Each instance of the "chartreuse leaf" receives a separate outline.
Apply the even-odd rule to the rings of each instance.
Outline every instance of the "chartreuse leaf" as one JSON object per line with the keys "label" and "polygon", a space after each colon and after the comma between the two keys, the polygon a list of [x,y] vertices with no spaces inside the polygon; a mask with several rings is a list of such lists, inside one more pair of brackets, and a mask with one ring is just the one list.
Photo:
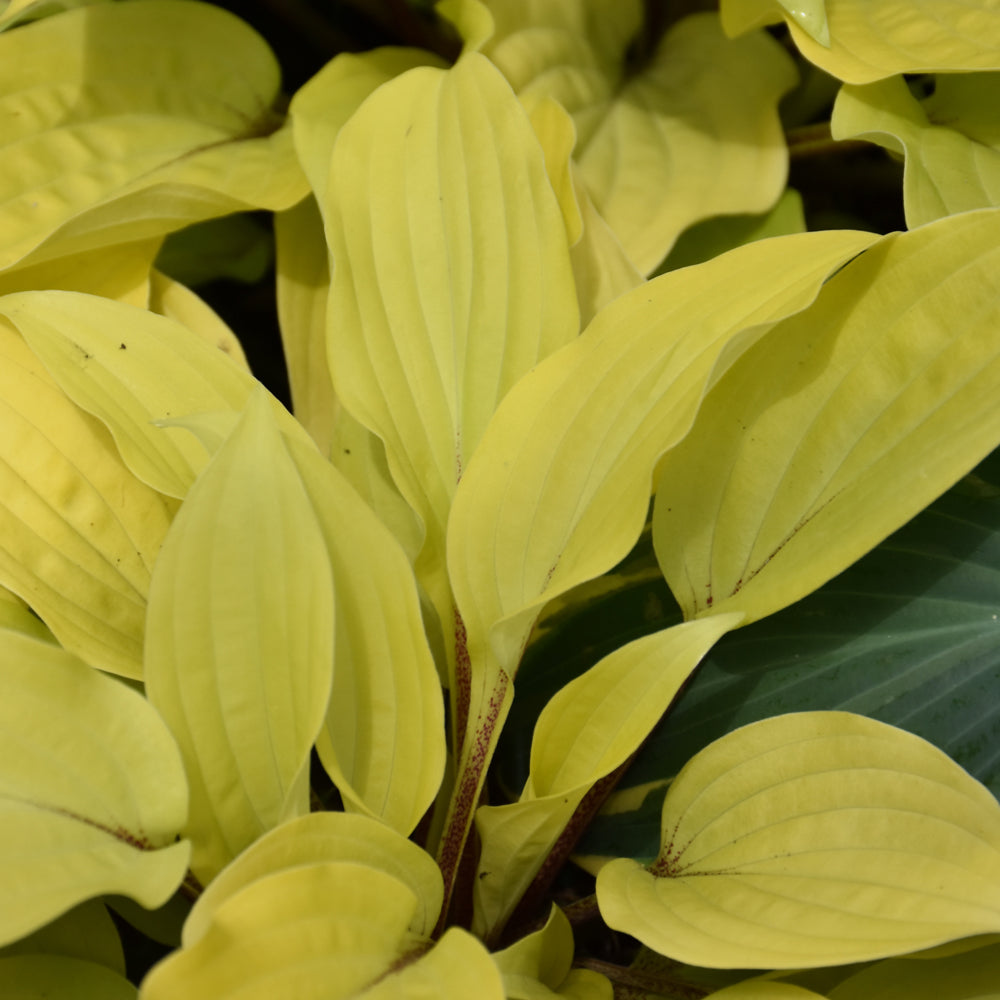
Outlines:
{"label": "chartreuse leaf", "polygon": [[672,783],[663,806],[660,856],[649,870],[627,858],[610,862],[598,874],[598,900],[605,922],[671,958],[709,967],[794,968],[855,962],[893,955],[1000,928],[1000,807],[993,796],[940,751],[913,735],[864,717],[838,712],[812,712],[775,717],[732,732],[694,757]]}
{"label": "chartreuse leaf", "polygon": [[150,274],[148,308],[152,312],[177,322],[199,336],[204,341],[227,356],[248,373],[250,368],[239,340],[217,313],[192,290],[154,269]]}
{"label": "chartreuse leaf", "polygon": [[5,540],[0,555],[0,583],[26,600],[64,646],[94,666],[135,678],[141,676],[145,605],[151,569],[177,505],[137,480],[122,462],[110,434],[96,419],[78,409],[63,393],[13,327],[0,318],[0,535]]}
{"label": "chartreuse leaf", "polygon": [[307,197],[298,205],[275,216],[277,288],[277,304],[283,351],[289,380],[293,413],[309,432],[322,454],[330,456],[336,404],[326,353],[326,304],[329,292],[329,269],[323,224],[315,200]]}
{"label": "chartreuse leaf", "polygon": [[568,919],[558,907],[553,905],[547,922],[541,929],[528,935],[502,951],[494,954],[493,958],[503,977],[504,989],[508,1000],[550,1000],[555,997],[573,998],[573,1000],[612,1000],[613,986],[605,976],[589,970],[571,968],[574,955],[573,933]]}
{"label": "chartreuse leaf", "polygon": [[193,1000],[273,998],[276,982],[284,994],[307,1000],[338,1000],[357,997],[436,997],[462,999],[469,996],[503,1000],[499,973],[483,946],[464,931],[452,930],[424,957],[427,940],[410,932],[419,901],[411,888],[397,877],[362,863],[341,861],[301,865],[258,878],[217,906],[207,929],[195,942],[154,967],[141,986],[142,1000],[183,997]]}
{"label": "chartreuse leaf", "polygon": [[771,210],[759,215],[737,215],[712,218],[696,224],[682,234],[661,267],[665,271],[702,262],[738,246],[761,239],[807,231],[801,196],[789,187],[784,192]]}
{"label": "chartreuse leaf", "polygon": [[1000,945],[994,944],[945,956],[926,959],[919,955],[887,960],[859,971],[834,988],[829,994],[830,1000],[868,1000],[874,996],[882,1000],[984,1000],[1000,996]]}
{"label": "chartreuse leaf", "polygon": [[444,773],[446,751],[444,710],[439,675],[426,638],[415,578],[406,556],[393,536],[338,472],[309,444],[289,440],[287,444],[315,513],[336,584],[335,664],[326,720],[315,741],[321,761],[351,810],[367,812],[406,836],[412,832],[436,796]]}
{"label": "chartreuse leaf", "polygon": [[[767,9],[784,15],[796,45],[805,57],[831,75],[851,84],[865,84],[897,74],[934,71],[964,71],[1000,68],[1000,10],[995,3],[956,4],[949,0],[824,0],[794,0],[790,2],[764,3],[760,0],[721,0],[721,13],[726,30],[733,34],[750,27],[780,19],[769,15]],[[827,35],[821,33],[824,7]]]}
{"label": "chartreuse leaf", "polygon": [[924,102],[917,101],[900,76],[861,86],[844,85],[838,94],[831,122],[832,135],[836,138],[866,137],[892,150],[905,153],[904,184],[904,206],[908,228],[913,228],[946,215],[1000,204],[1000,127],[989,119],[1000,100],[1000,73],[939,75],[934,94]]}
{"label": "chartreuse leaf", "polygon": [[213,915],[223,902],[259,878],[293,867],[339,861],[357,862],[385,872],[399,879],[413,891],[418,901],[410,927],[416,934],[429,935],[439,914],[443,894],[441,874],[431,857],[414,844],[381,823],[362,815],[330,812],[316,812],[291,820],[266,834],[254,843],[216,877],[199,898],[183,928],[183,944],[188,947],[202,938],[210,925]]}
{"label": "chartreuse leaf", "polygon": [[772,613],[815,590],[916,514],[991,451],[1000,439],[1000,414],[994,404],[1000,385],[1000,347],[995,336],[1000,292],[1000,212],[987,210],[950,217],[912,232],[889,235],[830,279],[811,308],[779,325],[740,358],[705,399],[691,433],[663,462],[653,521],[654,544],[664,573],[687,618],[721,610],[743,610],[750,622]]}
{"label": "chartreuse leaf", "polygon": [[296,152],[322,211],[325,206],[323,198],[327,188],[334,145],[342,127],[360,106],[378,87],[397,76],[417,66],[443,66],[442,61],[430,52],[414,48],[382,47],[366,53],[342,53],[335,57],[295,93],[289,108]]}
{"label": "chartreuse leaf", "polygon": [[236,428],[191,488],[160,553],[150,590],[145,657],[147,693],[178,739],[191,786],[192,812],[185,829],[193,840],[192,870],[204,884],[257,837],[284,820],[308,811],[308,759],[326,710],[333,663],[333,583],[322,532],[307,493],[271,411],[265,392],[254,393]]}
{"label": "chartreuse leaf", "polygon": [[615,300],[596,317],[582,336],[524,376],[502,403],[461,482],[449,520],[448,567],[463,625],[461,646],[468,655],[468,728],[475,738],[466,740],[458,766],[460,784],[440,854],[446,861],[462,840],[463,811],[472,807],[512,697],[510,685],[535,618],[544,602],[611,568],[628,550],[640,533],[648,507],[651,477],[657,459],[687,433],[705,390],[733,360],[778,319],[810,303],[827,274],[872,241],[868,234],[839,232],[810,234],[754,244],[693,268],[665,275]]}
{"label": "chartreuse leaf", "polygon": [[0,15],[0,31],[22,20],[42,16],[47,16],[57,12],[77,6],[83,6],[103,2],[110,2],[110,0],[3,0],[4,5]]}
{"label": "chartreuse leaf", "polygon": [[5,587],[0,587],[0,628],[13,630],[39,640],[55,642],[54,637],[45,625],[30,609],[26,602]]}
{"label": "chartreuse leaf", "polygon": [[780,22],[783,16],[795,23],[818,44],[826,47],[830,46],[830,34],[826,11],[826,0],[722,0],[721,7],[722,25],[727,34],[734,37],[751,29]]}
{"label": "chartreuse leaf", "polygon": [[711,645],[727,630],[737,626],[742,618],[738,613],[681,624],[627,644],[599,661],[595,666],[560,690],[543,711],[534,730],[529,777],[519,802],[508,805],[479,808],[475,818],[482,848],[476,882],[474,930],[484,936],[505,923],[591,786],[625,762],[639,748]]}
{"label": "chartreuse leaf", "polygon": [[[646,275],[657,267],[683,229],[699,220],[718,214],[763,212],[770,207],[784,187],[787,159],[776,108],[779,97],[795,84],[794,68],[779,46],[762,33],[735,41],[725,38],[714,13],[687,17],[672,27],[638,72],[629,67],[629,47],[641,30],[641,4],[569,0],[556,4],[525,0],[519,3],[491,3],[497,30],[483,50],[500,68],[529,107],[542,98],[554,98],[572,114],[579,134],[575,157],[593,200],[639,271]],[[667,194],[652,200],[647,195],[652,188]]]}
{"label": "chartreuse leaf", "polygon": [[36,930],[81,901],[106,892],[125,893],[146,906],[158,906],[168,899],[185,876],[190,848],[187,843],[173,843],[187,816],[187,788],[175,741],[151,705],[125,685],[94,670],[63,649],[5,629],[0,632],[0,669],[4,693],[0,708],[0,800],[4,821],[0,826],[0,941],[5,945]]}
{"label": "chartreuse leaf", "polygon": [[318,446],[399,540],[412,563],[422,544],[422,527],[392,481],[381,440],[349,414],[335,398],[326,351],[326,311],[329,292],[329,269],[323,224],[314,199],[306,199],[299,205],[275,217],[277,252],[277,303],[294,412]]}
{"label": "chartreuse leaf", "polygon": [[826,1000],[821,994],[797,985],[775,981],[755,979],[735,984],[710,994],[718,1000]]}
{"label": "chartreuse leaf", "polygon": [[95,898],[81,903],[34,932],[0,949],[0,959],[15,955],[59,955],[99,964],[124,976],[126,969],[122,943],[115,925],[104,903]]}
{"label": "chartreuse leaf", "polygon": [[162,241],[158,238],[120,244],[60,257],[43,263],[0,272],[0,294],[39,289],[59,289],[90,293],[125,302],[140,307],[146,307],[150,294],[151,267]]}
{"label": "chartreuse leaf", "polygon": [[576,137],[575,125],[567,111],[553,99],[547,97],[538,101],[531,110],[531,122],[543,149],[546,166],[561,207],[571,248],[571,258],[580,312],[581,326],[585,326],[604,305],[641,283],[642,277],[629,259],[617,237],[597,210],[572,158]]}
{"label": "chartreuse leaf", "polygon": [[329,185],[320,202],[335,265],[328,317],[328,343],[335,389],[346,409],[384,440],[389,467],[403,495],[423,520],[426,541],[416,566],[446,629],[451,629],[452,604],[444,564],[445,525],[455,488],[498,402],[527,369],[578,334],[576,297],[563,218],[528,118],[498,71],[482,56],[470,52],[449,71],[420,67],[379,87],[342,129],[333,151]]}
{"label": "chartreuse leaf", "polygon": [[[175,319],[97,296],[70,292],[25,292],[0,298],[0,312],[12,321],[72,402],[107,424],[126,464],[139,479],[168,496],[183,497],[208,458],[205,446],[183,429],[163,425],[190,414],[226,412],[236,415],[259,384],[241,361],[242,354],[225,327],[201,301],[173,286],[162,287],[159,278],[153,280],[158,293],[154,303],[164,310],[180,314],[198,328],[190,330]],[[272,398],[271,406],[285,429],[301,431],[279,402]]]}
{"label": "chartreuse leaf", "polygon": [[157,427],[153,421],[195,413],[242,409],[257,382],[250,373],[195,333],[176,322],[143,309],[100,297],[71,292],[40,291],[19,293],[0,298],[0,313],[10,319],[71,400],[108,426],[126,464],[141,481],[170,496],[182,498],[207,460],[206,449],[185,430]]}
{"label": "chartreuse leaf", "polygon": [[0,35],[0,111],[6,123],[1,149],[7,166],[0,190],[0,268],[157,236],[196,220],[248,207],[286,208],[305,195],[305,181],[295,160],[290,129],[263,139],[276,126],[270,108],[279,91],[279,71],[275,58],[261,38],[241,20],[215,6],[162,0],[82,7]]}
{"label": "chartreuse leaf", "polygon": [[73,1000],[137,1000],[137,988],[122,975],[96,963],[66,956],[40,955],[19,955],[0,959],[0,991],[6,1000],[46,1000],[53,997],[64,997]]}
{"label": "chartreuse leaf", "polygon": [[700,265],[664,275],[611,302],[579,338],[524,377],[500,407],[459,487],[449,524],[449,571],[468,636],[470,653],[486,661],[488,644],[502,669],[513,674],[537,611],[547,601],[614,566],[639,536],[648,509],[650,476],[658,457],[686,435],[707,387],[775,321],[803,309],[812,301],[828,274],[877,238],[857,231],[801,234],[752,244]]}

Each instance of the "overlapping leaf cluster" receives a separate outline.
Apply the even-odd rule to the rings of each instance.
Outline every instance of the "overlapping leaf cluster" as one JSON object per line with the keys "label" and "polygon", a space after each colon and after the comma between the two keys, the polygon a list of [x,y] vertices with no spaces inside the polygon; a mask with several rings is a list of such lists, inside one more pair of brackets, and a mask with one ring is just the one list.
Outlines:
{"label": "overlapping leaf cluster", "polygon": [[[822,588],[964,477],[1000,444],[1000,222],[995,101],[1000,7],[930,0],[723,0],[721,10],[680,17],[636,60],[645,14],[639,0],[442,0],[436,14],[463,46],[455,63],[409,47],[337,56],[282,107],[278,64],[263,38],[219,7],[180,0],[104,3],[10,0],[0,21],[0,665],[0,991],[4,996],[129,997],[613,997],[820,998],[997,996],[1000,974],[1000,808],[992,792],[928,741],[851,711],[765,711],[678,764],[655,749],[600,817],[609,823],[577,860],[597,874],[596,897],[549,908],[551,881],[609,792],[711,649]],[[777,101],[796,86],[796,64],[778,38],[839,81],[833,136],[868,136],[905,157],[906,232],[802,231]],[[201,299],[156,268],[165,237],[197,222],[251,209],[275,212],[278,304],[294,417],[251,375],[236,337]],[[591,614],[639,580],[668,588],[679,609],[562,674],[533,715],[515,697],[520,666],[575,607]],[[533,732],[522,777],[506,800],[489,773],[508,718]],[[626,967],[576,949],[571,919],[628,933],[644,946]],[[650,278],[693,223],[737,214],[762,220],[719,222],[709,259]],[[173,950],[135,987],[110,912]],[[655,851],[615,838],[650,796],[656,796]],[[627,560],[648,523],[656,565],[632,576]],[[983,641],[995,651],[996,605],[984,602]],[[1000,486],[979,477],[979,497],[995,505]]]}

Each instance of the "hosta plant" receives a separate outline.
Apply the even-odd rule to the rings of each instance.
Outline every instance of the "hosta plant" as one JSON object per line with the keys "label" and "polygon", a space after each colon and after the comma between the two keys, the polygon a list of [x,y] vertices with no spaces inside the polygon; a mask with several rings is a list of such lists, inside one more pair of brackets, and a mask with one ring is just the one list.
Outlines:
{"label": "hosta plant", "polygon": [[[680,998],[981,998],[1000,996],[1000,774],[996,761],[1000,580],[1000,237],[1000,6],[935,0],[723,0],[721,6],[629,0],[445,0],[436,7],[367,5],[388,44],[395,18],[425,42],[336,55],[290,95],[266,40],[222,7],[185,0],[10,0],[0,11],[0,984],[4,998]],[[806,164],[880,146],[902,161],[900,230],[879,235],[857,205],[836,210],[847,228],[806,227],[812,202],[788,186],[789,149]],[[250,372],[238,336],[177,274],[256,275],[268,254],[260,213],[273,213],[277,308],[292,409]]]}

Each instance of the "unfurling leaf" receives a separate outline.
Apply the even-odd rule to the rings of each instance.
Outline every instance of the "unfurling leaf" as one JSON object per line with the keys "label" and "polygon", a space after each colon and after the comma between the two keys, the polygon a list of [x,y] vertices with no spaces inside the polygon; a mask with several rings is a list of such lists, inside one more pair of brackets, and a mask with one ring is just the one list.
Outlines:
{"label": "unfurling leaf", "polygon": [[672,783],[663,807],[660,855],[648,870],[628,858],[609,862],[598,875],[598,899],[605,921],[661,953],[684,962],[719,968],[792,968],[848,963],[904,953],[969,935],[1000,931],[1000,805],[986,789],[929,743],[890,726],[844,712],[816,712],[776,717],[735,730],[694,757]]}

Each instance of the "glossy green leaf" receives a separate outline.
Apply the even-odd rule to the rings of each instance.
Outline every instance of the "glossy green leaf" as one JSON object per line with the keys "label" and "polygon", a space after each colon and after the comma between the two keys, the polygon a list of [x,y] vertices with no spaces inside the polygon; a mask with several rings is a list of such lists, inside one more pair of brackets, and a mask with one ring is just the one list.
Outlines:
{"label": "glossy green leaf", "polygon": [[121,460],[111,436],[99,421],[78,409],[63,393],[13,327],[0,318],[0,533],[5,541],[0,556],[0,583],[26,600],[64,646],[94,666],[130,677],[141,677],[145,609],[151,569],[177,505],[137,480]]}
{"label": "glossy green leaf", "polygon": [[122,975],[99,964],[71,957],[46,955],[21,955],[12,957],[0,957],[0,991],[6,1000],[49,1000],[54,997],[70,1000],[136,1000],[138,994],[135,986]]}
{"label": "glossy green leaf", "polygon": [[306,194],[305,181],[295,160],[290,129],[265,138],[277,125],[270,108],[279,88],[278,65],[264,41],[243,22],[214,5],[145,0],[137,3],[89,5],[0,35],[0,112],[9,123],[1,146],[7,167],[0,193],[3,238],[0,242],[0,268],[159,235],[199,219],[250,207],[286,208]]}
{"label": "glossy green leaf", "polygon": [[188,948],[202,938],[210,925],[213,915],[225,901],[259,878],[290,868],[339,861],[355,862],[377,869],[395,877],[411,889],[418,901],[410,928],[417,934],[430,935],[438,916],[442,899],[441,875],[432,858],[416,845],[380,823],[362,815],[318,811],[292,820],[262,836],[217,876],[198,899],[183,929],[183,943]]}
{"label": "glossy green leaf", "polygon": [[6,944],[35,931],[81,901],[108,892],[121,892],[150,907],[165,902],[184,878],[190,849],[186,842],[173,843],[187,816],[187,789],[176,743],[152,706],[125,685],[94,670],[56,645],[4,630],[0,634],[0,659],[4,696],[0,703],[0,794],[4,819],[0,827],[0,942]]}
{"label": "glossy green leaf", "polygon": [[992,945],[940,958],[922,959],[918,956],[887,960],[857,973],[840,984],[829,993],[829,1000],[868,1000],[873,997],[883,1000],[980,1000],[1000,996],[1000,944]]}
{"label": "glossy green leaf", "polygon": [[157,427],[155,421],[203,412],[242,409],[256,383],[251,374],[205,340],[176,321],[108,299],[78,293],[53,291],[20,293],[0,298],[0,312],[9,318],[72,401],[108,426],[125,463],[140,480],[168,496],[183,497],[209,457],[201,443],[184,430]]}
{"label": "glossy green leaf", "polygon": [[[821,5],[809,0],[781,1],[781,7],[794,41],[805,57],[828,73],[851,84],[865,84],[897,74],[939,71],[963,72],[1000,68],[1000,7],[994,2],[963,4],[945,0],[827,0]],[[722,0],[722,17],[728,31],[735,33],[749,26],[779,19],[761,14],[765,6],[774,10],[777,4],[762,4],[760,0]],[[829,42],[814,32],[809,20],[815,21],[824,6]]]}
{"label": "glossy green leaf", "polygon": [[124,952],[118,931],[104,903],[95,898],[81,903],[34,932],[0,949],[0,958],[16,955],[48,955],[69,957],[101,965],[123,976],[126,971]]}
{"label": "glossy green leaf", "polygon": [[275,421],[263,390],[252,397],[237,427],[191,488],[160,553],[151,583],[145,652],[145,676],[148,695],[177,737],[191,786],[192,806],[186,830],[193,842],[192,870],[204,884],[257,837],[286,819],[308,812],[308,757],[325,715],[333,664],[334,622],[333,583],[324,539],[306,490]]}
{"label": "glossy green leaf", "polygon": [[834,138],[868,138],[896,152],[906,152],[903,194],[907,225],[911,229],[949,214],[1000,205],[1000,129],[993,118],[1000,95],[1000,72],[963,75],[942,75],[937,78],[933,96],[918,102],[901,78],[895,77],[864,86],[844,85],[838,94],[830,126]]}
{"label": "glossy green leaf", "polygon": [[[1000,708],[993,697],[998,678],[996,651],[1000,625],[1000,501],[996,487],[978,478],[963,481],[853,566],[813,594],[780,613],[725,637],[712,651],[668,718],[642,751],[623,784],[641,783],[673,776],[693,754],[729,730],[783,712],[816,709],[842,709],[858,712],[907,729],[940,747],[999,796],[1000,766],[993,751],[1000,726]],[[520,674],[522,689],[531,682]]]}
{"label": "glossy green leaf", "polygon": [[[513,4],[491,3],[497,30],[484,49],[529,107],[542,98],[557,99],[573,116],[579,133],[575,157],[593,200],[639,271],[647,275],[660,263],[681,231],[694,222],[717,214],[763,212],[777,199],[784,185],[787,157],[776,110],[777,101],[795,82],[794,70],[784,53],[763,33],[733,41],[724,37],[715,14],[693,15],[673,25],[636,73],[629,65],[628,47],[640,33],[640,4],[573,1],[544,4],[526,0]],[[664,191],[666,196],[650,199],[649,190]]]}
{"label": "glossy green leaf", "polygon": [[223,1000],[237,996],[242,1000],[274,997],[275,983],[280,981],[283,993],[305,1000],[338,1000],[356,997],[463,997],[474,995],[496,1000],[503,997],[499,974],[482,945],[460,930],[450,931],[434,949],[420,959],[426,941],[408,931],[419,903],[411,888],[388,873],[366,865],[348,862],[326,862],[285,869],[256,880],[221,903],[212,915],[211,924],[193,945],[170,956],[151,971],[142,984],[141,997],[146,1000],[183,996],[192,1000]]}
{"label": "glossy green leaf", "polygon": [[446,744],[443,700],[438,671],[427,643],[416,582],[405,554],[384,525],[337,471],[308,444],[287,442],[318,522],[336,585],[334,670],[328,712],[315,744],[322,763],[343,796],[347,808],[374,816],[405,836],[413,831],[437,794],[445,768]]}
{"label": "glossy green leaf", "polygon": [[606,923],[670,957],[709,967],[796,968],[870,960],[1000,928],[1000,807],[994,797],[935,747],[901,730],[853,714],[830,712],[786,715],[753,724],[726,736],[692,759],[672,784],[663,806],[660,856],[649,870],[628,859],[612,861],[598,875],[598,900]]}
{"label": "glossy green leaf", "polygon": [[811,308],[781,324],[742,356],[705,399],[691,433],[662,463],[652,531],[660,565],[686,616],[741,609],[752,622],[800,599],[849,565],[933,500],[992,450],[1000,440],[1000,414],[994,404],[1000,385],[1000,361],[995,326],[998,317],[1000,212],[988,211],[954,216],[913,232],[889,235],[829,279]]}
{"label": "glossy green leaf", "polygon": [[573,933],[568,919],[558,907],[553,905],[548,919],[544,927],[524,937],[502,951],[494,954],[493,958],[503,977],[504,990],[508,1000],[549,1000],[559,997],[575,1000],[612,1000],[613,986],[605,976],[589,970],[571,968],[574,955]]}
{"label": "glossy green leaf", "polygon": [[389,467],[400,489],[425,524],[425,542],[416,567],[446,627],[450,627],[452,603],[444,567],[444,528],[455,489],[495,407],[515,382],[541,358],[577,335],[576,299],[563,219],[529,120],[497,71],[482,57],[472,52],[447,71],[420,67],[382,86],[342,129],[334,149],[328,188],[321,202],[335,265],[328,317],[328,345],[335,388],[346,409],[385,441]]}
{"label": "glossy green leaf", "polygon": [[542,713],[534,730],[530,775],[519,802],[508,805],[480,807],[475,818],[481,844],[479,866],[474,892],[475,910],[474,929],[482,935],[503,926],[591,786],[623,764],[639,747],[706,652],[723,633],[741,622],[738,614],[682,624],[621,647],[558,692]]}

